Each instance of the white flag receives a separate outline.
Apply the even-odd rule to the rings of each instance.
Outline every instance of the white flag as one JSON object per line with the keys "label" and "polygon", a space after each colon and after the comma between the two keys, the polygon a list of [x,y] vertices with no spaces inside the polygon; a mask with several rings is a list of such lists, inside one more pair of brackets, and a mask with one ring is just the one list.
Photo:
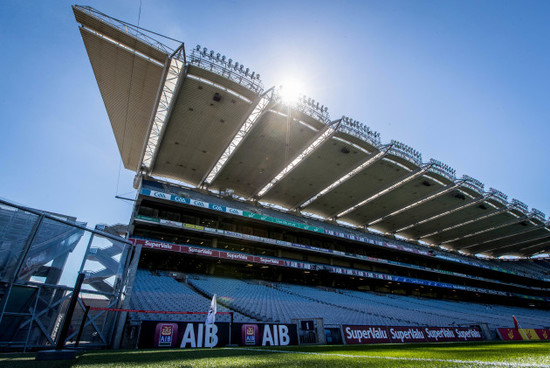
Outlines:
{"label": "white flag", "polygon": [[215,316],[217,312],[217,307],[216,294],[214,294],[212,299],[210,309],[209,309],[205,324],[214,324],[215,322]]}

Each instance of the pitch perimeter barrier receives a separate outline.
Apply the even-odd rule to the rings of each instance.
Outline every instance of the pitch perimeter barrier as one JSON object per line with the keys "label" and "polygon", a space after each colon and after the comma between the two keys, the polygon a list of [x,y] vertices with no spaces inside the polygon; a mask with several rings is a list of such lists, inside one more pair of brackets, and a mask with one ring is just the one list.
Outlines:
{"label": "pitch perimeter barrier", "polygon": [[220,347],[229,345],[250,346],[275,346],[298,345],[297,325],[293,324],[249,323],[233,323],[223,322],[212,324],[207,324],[196,322],[175,322],[153,321],[142,321],[138,341],[138,348],[144,349],[151,348],[187,348]]}
{"label": "pitch perimeter barrier", "polygon": [[497,332],[501,340],[513,340],[517,341],[528,340],[550,340],[550,329],[526,329],[504,328],[498,328]]}
{"label": "pitch perimeter barrier", "polygon": [[342,325],[342,329],[344,340],[346,344],[364,344],[387,343],[407,343],[430,342],[447,342],[470,341],[483,341],[481,330],[478,326],[466,327],[430,327],[408,326],[381,326],[359,325]]}

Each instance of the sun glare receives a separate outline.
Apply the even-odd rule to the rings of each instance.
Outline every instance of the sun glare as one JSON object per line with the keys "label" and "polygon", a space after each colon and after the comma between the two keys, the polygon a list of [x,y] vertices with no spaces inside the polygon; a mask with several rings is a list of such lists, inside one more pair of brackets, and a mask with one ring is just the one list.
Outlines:
{"label": "sun glare", "polygon": [[285,104],[293,104],[297,102],[302,92],[302,87],[300,83],[296,80],[287,80],[281,84],[279,90],[282,100]]}

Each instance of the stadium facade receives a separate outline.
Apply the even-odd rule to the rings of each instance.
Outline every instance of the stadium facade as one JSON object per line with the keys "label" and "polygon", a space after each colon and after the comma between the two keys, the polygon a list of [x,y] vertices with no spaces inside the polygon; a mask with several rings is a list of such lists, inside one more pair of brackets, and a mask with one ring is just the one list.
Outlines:
{"label": "stadium facade", "polygon": [[[130,250],[125,253],[123,274],[113,290],[112,271],[84,279],[97,292],[112,296],[109,303],[93,308],[97,313],[118,313],[110,325],[108,345],[147,347],[199,347],[231,344],[254,345],[279,345],[299,343],[353,343],[478,340],[483,339],[549,339],[550,333],[550,260],[530,257],[550,251],[550,225],[545,214],[492,188],[485,190],[483,183],[466,175],[457,178],[453,168],[435,159],[424,162],[421,153],[397,140],[384,145],[378,133],[351,117],[331,118],[327,107],[306,96],[287,103],[278,88],[264,89],[259,74],[221,54],[199,46],[187,50],[183,44],[112,18],[89,7],[74,6],[74,12],[125,167],[136,172],[137,195],[129,229]],[[219,305],[215,326],[204,325],[205,315],[215,294]],[[498,259],[505,255],[521,256],[515,260]],[[520,322],[513,329],[512,315]]]}

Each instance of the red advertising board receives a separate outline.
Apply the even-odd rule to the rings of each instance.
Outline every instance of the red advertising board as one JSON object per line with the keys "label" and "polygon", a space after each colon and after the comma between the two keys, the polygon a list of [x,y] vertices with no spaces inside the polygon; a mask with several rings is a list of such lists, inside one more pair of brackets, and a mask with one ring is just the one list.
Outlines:
{"label": "red advertising board", "polygon": [[497,330],[502,340],[523,340],[523,338],[517,329],[511,328],[498,328]]}
{"label": "red advertising board", "polygon": [[497,331],[502,340],[550,340],[550,329],[526,329],[504,328],[498,328]]}
{"label": "red advertising board", "polygon": [[535,331],[541,340],[550,340],[550,330],[546,329],[535,329]]}
{"label": "red advertising board", "polygon": [[346,344],[362,344],[385,343],[391,342],[396,343],[429,342],[468,341],[482,341],[483,338],[479,327],[429,327],[407,326],[379,326],[357,325],[343,325],[342,330]]}
{"label": "red advertising board", "polygon": [[[288,266],[284,260],[271,257],[257,256],[249,255],[237,252],[216,250],[202,247],[183,245],[179,245],[171,243],[141,239],[131,239],[135,245],[139,244],[147,248],[171,251],[188,254],[192,254],[210,257],[220,258],[239,261],[255,263],[278,266]],[[295,262],[295,265],[290,265],[290,267],[313,269],[310,264]]]}

